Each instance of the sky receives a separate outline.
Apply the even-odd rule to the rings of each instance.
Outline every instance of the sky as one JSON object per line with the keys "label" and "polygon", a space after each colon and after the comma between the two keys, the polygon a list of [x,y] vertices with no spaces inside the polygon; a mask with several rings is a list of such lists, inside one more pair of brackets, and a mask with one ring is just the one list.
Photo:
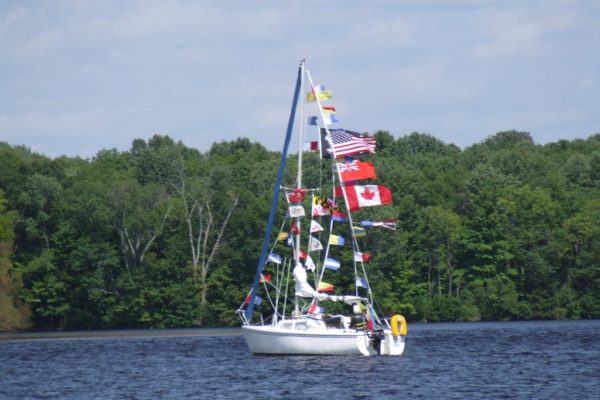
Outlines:
{"label": "sky", "polygon": [[214,143],[244,137],[279,151],[284,140],[299,61],[304,58],[315,82],[334,92],[331,102],[337,109],[338,127],[363,132],[386,130],[398,138],[418,131],[465,148],[498,132],[512,129],[529,132],[538,145],[563,139],[586,138],[600,131],[600,1],[590,0],[326,0],[278,1],[258,0],[198,1],[176,0],[168,1],[0,0],[0,142],[25,146],[42,155],[91,158],[102,149],[130,150],[133,139],[148,139],[159,133],[204,152]]}

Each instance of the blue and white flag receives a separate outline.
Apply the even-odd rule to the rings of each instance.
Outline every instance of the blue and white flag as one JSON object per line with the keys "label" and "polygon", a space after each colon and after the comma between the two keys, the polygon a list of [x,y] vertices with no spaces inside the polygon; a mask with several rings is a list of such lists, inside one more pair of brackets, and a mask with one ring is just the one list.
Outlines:
{"label": "blue and white flag", "polygon": [[268,257],[268,261],[278,264],[281,264],[282,262],[282,258],[278,255],[274,253],[270,253]]}
{"label": "blue and white flag", "polygon": [[370,220],[361,221],[360,224],[364,227],[378,227],[391,230],[396,230],[396,221],[398,220],[391,219],[387,219],[389,220],[377,221],[368,221]]}
{"label": "blue and white flag", "polygon": [[323,265],[325,268],[337,271],[340,267],[340,262],[332,258],[326,257]]}
{"label": "blue and white flag", "polygon": [[356,287],[359,287],[368,288],[368,285],[366,279],[362,278],[363,277],[356,276],[355,283],[356,281]]}

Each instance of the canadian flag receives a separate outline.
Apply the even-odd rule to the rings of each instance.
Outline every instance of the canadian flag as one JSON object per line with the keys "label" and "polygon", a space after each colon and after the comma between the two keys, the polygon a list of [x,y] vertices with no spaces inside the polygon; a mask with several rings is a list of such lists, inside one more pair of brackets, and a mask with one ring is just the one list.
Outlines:
{"label": "canadian flag", "polygon": [[343,193],[342,190],[345,190],[350,212],[356,211],[363,207],[392,204],[392,195],[390,189],[381,185],[351,185],[353,186],[337,187],[335,189],[335,197],[343,197]]}

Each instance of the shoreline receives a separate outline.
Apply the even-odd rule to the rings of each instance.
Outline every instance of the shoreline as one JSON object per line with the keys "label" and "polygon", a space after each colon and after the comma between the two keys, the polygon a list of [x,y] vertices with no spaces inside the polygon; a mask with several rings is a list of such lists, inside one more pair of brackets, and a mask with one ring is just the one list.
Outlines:
{"label": "shoreline", "polygon": [[49,340],[72,339],[92,339],[115,338],[154,337],[174,337],[197,336],[235,336],[243,334],[241,328],[237,327],[219,327],[215,328],[184,328],[162,329],[138,329],[106,330],[74,331],[33,332],[10,332],[0,333],[0,342],[10,340]]}

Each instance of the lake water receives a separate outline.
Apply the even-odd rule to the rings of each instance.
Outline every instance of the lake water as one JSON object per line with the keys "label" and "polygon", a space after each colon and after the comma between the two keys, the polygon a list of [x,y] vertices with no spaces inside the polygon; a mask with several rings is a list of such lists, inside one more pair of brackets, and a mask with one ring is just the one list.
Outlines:
{"label": "lake water", "polygon": [[600,320],[585,321],[419,324],[410,324],[405,354],[400,357],[255,356],[249,353],[239,329],[218,331],[188,330],[159,332],[135,331],[124,334],[88,333],[83,337],[62,337],[0,336],[0,399],[7,399],[364,399],[600,399]]}

